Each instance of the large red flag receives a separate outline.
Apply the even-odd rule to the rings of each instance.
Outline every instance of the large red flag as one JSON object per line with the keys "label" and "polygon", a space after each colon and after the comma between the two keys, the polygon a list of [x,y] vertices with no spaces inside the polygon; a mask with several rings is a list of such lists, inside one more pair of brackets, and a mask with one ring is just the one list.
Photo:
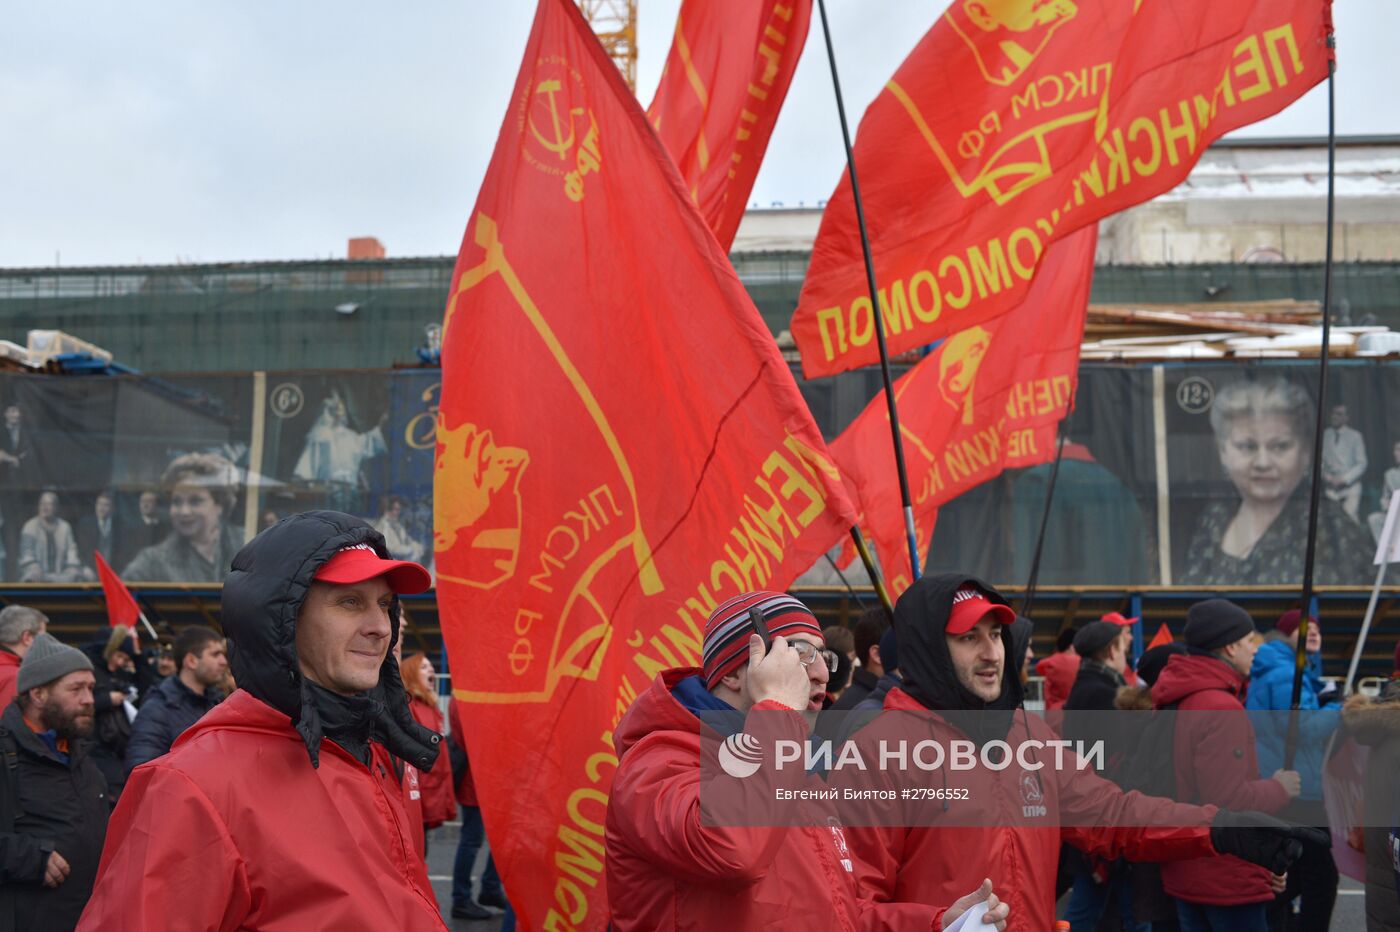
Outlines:
{"label": "large red flag", "polygon": [[721,600],[753,588],[782,588],[833,545],[854,519],[834,465],[769,332],[628,89],[570,0],[541,0],[501,134],[464,238],[446,311],[435,486],[435,555],[443,627],[477,787],[498,866],[525,928],[604,928],[602,831],[615,757],[610,734],[620,715],[660,669],[697,663],[707,613]]}
{"label": "large red flag", "polygon": [[811,0],[684,0],[678,16],[673,44],[647,115],[680,171],[686,187],[726,251],[732,243],[747,204],[747,200],[806,39],[811,15]]}
{"label": "large red flag", "polygon": [[117,574],[110,566],[99,551],[94,551],[94,556],[107,607],[110,626],[124,625],[130,628],[134,638],[137,624],[141,616],[140,608],[134,597]]}
{"label": "large red flag", "polygon": [[[1225,132],[1276,113],[1327,75],[1329,0],[1171,0],[954,0],[867,109],[854,147],[891,353],[912,349],[989,320],[1021,302],[1050,241],[1167,190],[1184,180],[1205,146]],[[791,329],[809,378],[876,362],[874,319],[848,180],[844,175],[826,208]]]}
{"label": "large red flag", "polygon": [[[1053,459],[1056,424],[1070,411],[1076,386],[1079,353],[1092,278],[1097,229],[1091,225],[1052,245],[1023,303],[1003,316],[952,335],[895,383],[920,553],[926,552],[939,506],[1008,468],[1032,466]],[[830,448],[863,511],[862,521],[874,540],[893,596],[910,583],[910,568],[886,405],[883,396],[876,396]]]}

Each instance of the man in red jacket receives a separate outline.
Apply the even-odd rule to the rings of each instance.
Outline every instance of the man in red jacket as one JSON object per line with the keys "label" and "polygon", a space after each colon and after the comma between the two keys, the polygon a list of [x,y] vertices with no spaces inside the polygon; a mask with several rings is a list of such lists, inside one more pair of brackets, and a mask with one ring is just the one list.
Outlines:
{"label": "man in red jacket", "polygon": [[[829,673],[820,627],[812,613],[799,601],[782,593],[754,592],[732,599],[715,609],[706,625],[701,668],[665,670],[625,713],[613,736],[619,759],[606,817],[606,872],[612,928],[615,932],[730,929],[736,932],[790,926],[808,932],[868,930],[939,930],[977,902],[988,901],[989,910],[980,929],[1004,928],[1008,909],[991,893],[991,883],[980,876],[963,889],[979,888],[946,910],[908,904],[873,904],[859,899],[849,850],[840,822],[782,827],[717,825],[701,822],[701,733],[710,723],[729,722],[727,731],[770,739],[804,740],[821,705]],[[759,610],[773,639],[767,652],[751,621],[750,610]],[[771,788],[762,787],[754,792],[772,798]]]}
{"label": "man in red jacket", "polygon": [[[1006,656],[1014,656],[1010,628],[1015,613],[992,587],[965,574],[944,574],[916,580],[901,596],[893,613],[904,685],[886,695],[885,714],[857,735],[859,743],[891,742],[913,733],[951,749],[953,741],[970,742],[990,758],[1003,759],[988,745],[1005,742],[1016,762],[996,770],[983,766],[962,773],[947,765],[939,774],[918,773],[919,785],[968,792],[947,796],[941,808],[918,802],[922,809],[896,826],[885,822],[846,831],[861,870],[862,890],[877,900],[937,904],[983,876],[996,876],[1009,904],[1014,928],[1039,932],[1055,922],[1055,885],[1061,839],[1103,859],[1174,860],[1230,852],[1283,869],[1301,854],[1300,838],[1317,839],[1314,829],[1295,829],[1262,814],[1218,812],[1214,806],[1190,806],[1123,790],[1083,766],[1071,751],[1060,766],[1045,743],[1059,738],[1042,720],[1024,712],[1018,678],[1006,675]],[[885,770],[886,779],[897,781],[905,775]]]}
{"label": "man in red jacket", "polygon": [[[1298,772],[1278,770],[1270,779],[1259,779],[1254,730],[1241,702],[1259,640],[1253,620],[1245,610],[1227,600],[1212,599],[1190,607],[1183,635],[1189,653],[1171,657],[1151,690],[1155,707],[1177,709],[1174,737],[1176,798],[1224,807],[1277,812],[1301,791]],[[1163,887],[1177,900],[1180,923],[1183,931],[1208,930],[1263,932],[1267,929],[1266,910],[1283,883],[1275,873],[1232,856],[1200,858],[1162,865]]]}
{"label": "man in red jacket", "polygon": [[230,639],[230,661],[239,689],[178,738],[169,754],[134,769],[112,818],[95,888],[78,928],[89,930],[240,929],[445,929],[402,799],[395,758],[426,772],[437,760],[440,736],[414,722],[391,648],[400,631],[399,595],[424,591],[432,581],[422,566],[389,559],[383,536],[359,518],[331,511],[293,515],[261,533],[235,556],[222,593],[223,625]]}
{"label": "man in red jacket", "polygon": [[47,618],[42,612],[26,606],[10,605],[0,611],[0,712],[12,701],[16,694],[16,683],[20,664],[38,634],[46,632]]}

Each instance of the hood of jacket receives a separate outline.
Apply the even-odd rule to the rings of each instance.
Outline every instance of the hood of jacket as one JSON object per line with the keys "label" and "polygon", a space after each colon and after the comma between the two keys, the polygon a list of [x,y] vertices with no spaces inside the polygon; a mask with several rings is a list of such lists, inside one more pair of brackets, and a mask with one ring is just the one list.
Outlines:
{"label": "hood of jacket", "polygon": [[1212,655],[1195,653],[1172,656],[1151,691],[1152,698],[1158,707],[1180,702],[1188,696],[1207,690],[1223,690],[1238,699],[1245,686],[1245,679],[1229,665]]}
{"label": "hood of jacket", "polygon": [[674,694],[676,687],[684,680],[693,676],[704,676],[701,668],[679,668],[660,672],[650,686],[639,695],[625,713],[614,730],[613,741],[619,761],[640,741],[648,735],[658,731],[681,731],[699,734],[704,726],[699,717],[682,703]]}
{"label": "hood of jacket", "polygon": [[1368,746],[1376,746],[1392,740],[1400,739],[1400,693],[1375,699],[1360,695],[1350,696],[1343,707],[1342,716],[1344,724],[1359,743]]}
{"label": "hood of jacket", "polygon": [[1150,688],[1145,686],[1121,686],[1115,694],[1114,706],[1117,710],[1126,711],[1151,711],[1155,709]]}
{"label": "hood of jacket", "polygon": [[392,649],[399,636],[401,612],[397,596],[390,607],[391,636],[378,683],[373,690],[342,698],[309,682],[300,672],[295,643],[296,620],[317,569],[343,547],[368,543],[382,559],[390,559],[383,536],[364,520],[338,512],[314,511],[289,516],[258,535],[236,554],[222,591],[222,623],[229,642],[229,662],[238,687],[289,718],[306,745],[313,766],[318,766],[320,743],[333,730],[339,744],[375,739],[394,755],[428,771],[438,757],[440,736],[414,721]]}
{"label": "hood of jacket", "polygon": [[1010,631],[1012,642],[1012,654],[1008,656],[1018,676],[1022,675],[1027,650],[1030,645],[1034,631],[1033,622],[1028,618],[1019,615],[1010,627]]}
{"label": "hood of jacket", "polygon": [[900,597],[894,610],[894,623],[899,645],[899,672],[903,678],[902,689],[926,708],[945,713],[945,717],[980,744],[1004,738],[1010,728],[1014,710],[1021,705],[1023,698],[1015,661],[1016,642],[1010,626],[1003,626],[1001,634],[1004,656],[1001,692],[994,701],[983,701],[961,684],[956,675],[946,639],[946,627],[951,613],[953,596],[965,583],[979,587],[992,603],[1007,604],[1006,600],[989,585],[966,574],[948,573],[925,576],[915,581]]}

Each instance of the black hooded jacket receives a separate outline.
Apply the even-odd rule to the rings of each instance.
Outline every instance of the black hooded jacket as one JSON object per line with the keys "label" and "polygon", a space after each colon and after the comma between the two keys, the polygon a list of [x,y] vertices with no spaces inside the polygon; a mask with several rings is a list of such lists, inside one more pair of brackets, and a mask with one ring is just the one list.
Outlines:
{"label": "black hooded jacket", "polygon": [[391,637],[378,684],[373,690],[348,697],[339,696],[310,682],[301,674],[295,647],[296,619],[318,568],[342,548],[366,542],[384,559],[390,558],[382,535],[363,520],[338,512],[316,511],[291,516],[259,534],[236,554],[222,592],[223,625],[229,640],[229,663],[238,687],[289,717],[306,744],[313,766],[319,766],[320,743],[327,736],[364,762],[368,759],[367,741],[378,741],[392,754],[424,771],[431,769],[439,754],[441,736],[414,722],[392,649],[400,633],[400,604],[396,596],[390,609]]}
{"label": "black hooded jacket", "polygon": [[900,596],[894,611],[894,623],[899,645],[899,671],[903,678],[902,689],[926,708],[936,711],[979,744],[1004,739],[1010,728],[1015,709],[1022,705],[1023,698],[1015,661],[1016,643],[1010,626],[1003,626],[1001,635],[1005,652],[1001,692],[996,700],[986,702],[969,691],[956,678],[946,639],[946,626],[951,612],[953,595],[965,584],[979,587],[994,604],[1007,604],[1006,600],[989,585],[967,574],[949,573],[925,576],[916,581]]}

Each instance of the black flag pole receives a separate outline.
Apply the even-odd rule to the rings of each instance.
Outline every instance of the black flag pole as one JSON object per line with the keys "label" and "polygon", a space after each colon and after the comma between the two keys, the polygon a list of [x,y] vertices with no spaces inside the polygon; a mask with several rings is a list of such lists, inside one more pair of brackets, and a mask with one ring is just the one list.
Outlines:
{"label": "black flag pole", "polygon": [[825,558],[862,611],[867,610],[867,605],[856,590],[849,581],[829,552]]}
{"label": "black flag pole", "polygon": [[1034,603],[1044,543],[1050,517],[1054,494],[1065,444],[1064,422],[1062,421],[1056,455],[1053,464],[1047,489],[1044,509],[1021,608],[1019,615],[1029,618]]}
{"label": "black flag pole", "polygon": [[1327,39],[1330,54],[1328,66],[1328,155],[1325,256],[1322,310],[1322,331],[1310,501],[1300,611],[1290,709],[1285,750],[1284,770],[1292,770],[1296,750],[1299,725],[1298,715],[1306,663],[1306,643],[1310,625],[1321,488],[1321,468],[1330,338],[1335,196],[1335,36],[1329,32]]}
{"label": "black flag pole", "polygon": [[850,532],[857,552],[860,557],[878,597],[884,608],[892,614],[893,610],[893,603],[890,595],[875,565],[874,560],[867,543],[858,525],[851,527]]}
{"label": "black flag pole", "polygon": [[884,325],[871,249],[837,67],[824,0],[817,0],[833,84],[862,248],[883,380],[899,484],[912,573],[911,579],[919,579],[921,572],[911,498],[895,397],[893,392]]}

